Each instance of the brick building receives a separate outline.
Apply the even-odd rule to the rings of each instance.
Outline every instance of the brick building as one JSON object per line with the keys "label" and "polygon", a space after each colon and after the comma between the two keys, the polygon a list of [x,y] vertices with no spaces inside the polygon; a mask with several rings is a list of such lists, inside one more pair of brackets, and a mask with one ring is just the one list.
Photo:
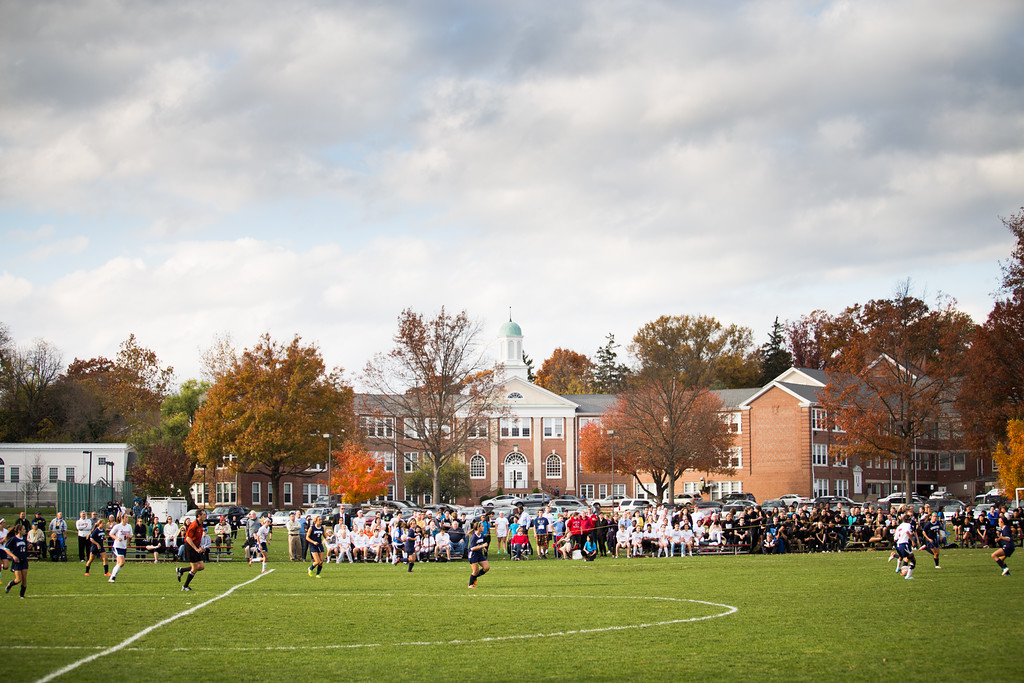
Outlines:
{"label": "brick building", "polygon": [[[675,493],[696,494],[706,487],[712,499],[731,492],[752,492],[759,501],[789,493],[805,496],[842,495],[858,500],[872,500],[902,488],[904,470],[882,458],[837,460],[830,451],[832,439],[818,396],[828,380],[822,371],[793,367],[763,387],[717,391],[734,436],[732,476],[688,471],[675,484]],[[579,495],[589,499],[615,495],[653,497],[654,488],[620,474],[581,472],[578,433],[587,422],[599,420],[616,398],[610,395],[557,395],[528,381],[523,356],[523,335],[520,326],[511,321],[502,324],[497,337],[497,364],[504,369],[505,414],[480,426],[463,456],[470,473],[471,494],[461,503],[472,503],[501,492],[524,493],[536,490]],[[307,472],[283,479],[281,505],[271,501],[268,478],[260,473],[234,473],[228,455],[223,467],[198,472],[192,491],[201,505],[236,503],[249,506],[290,508],[310,505],[317,496],[326,494],[328,444],[324,445],[323,460],[316,459]],[[942,488],[963,500],[990,489],[996,480],[990,459],[972,459],[962,452],[943,451],[930,442],[915,443],[916,465],[913,478],[916,491],[925,495]],[[404,428],[401,416],[382,416],[373,395],[356,396],[357,419],[368,449],[377,455],[393,478],[386,496],[430,504],[430,495],[412,496],[405,485],[406,477],[420,466],[420,453],[401,449],[395,430]]]}

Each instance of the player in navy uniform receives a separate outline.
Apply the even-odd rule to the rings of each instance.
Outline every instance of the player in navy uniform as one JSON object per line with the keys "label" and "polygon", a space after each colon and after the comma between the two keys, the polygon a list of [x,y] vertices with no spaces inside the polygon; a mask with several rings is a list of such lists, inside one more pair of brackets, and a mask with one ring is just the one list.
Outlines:
{"label": "player in navy uniform", "polygon": [[98,519],[91,532],[89,538],[89,547],[90,555],[85,567],[85,576],[89,576],[91,565],[96,557],[100,557],[102,561],[104,570],[104,575],[109,577],[109,568],[107,556],[105,549],[105,543],[106,535],[105,530],[106,520],[103,518]]}
{"label": "player in navy uniform", "polygon": [[486,552],[487,544],[483,532],[482,523],[476,522],[471,529],[470,541],[468,545],[469,559],[471,566],[471,571],[470,582],[468,588],[476,588],[477,577],[481,576],[489,571],[489,564],[486,558]]}
{"label": "player in navy uniform", "polygon": [[1012,532],[1010,524],[1007,518],[1002,514],[999,519],[1000,525],[997,535],[996,540],[1000,547],[991,556],[1002,569],[1002,576],[1010,576],[1010,571],[1005,563],[1005,559],[1012,555],[1015,549],[1015,545],[1012,536]]}
{"label": "player in navy uniform", "polygon": [[407,560],[407,572],[412,572],[416,559],[416,550],[417,526],[415,520],[410,519],[409,523],[402,522],[400,525],[401,530],[401,537],[404,542],[404,549]]}
{"label": "player in navy uniform", "polygon": [[935,568],[940,570],[939,559],[942,533],[946,525],[940,519],[938,513],[933,512],[928,519],[922,523],[921,529],[925,539],[924,548],[932,554],[934,560]]}
{"label": "player in navy uniform", "polygon": [[308,570],[308,574],[311,578],[315,575],[319,579],[323,565],[324,549],[323,541],[324,532],[322,516],[317,515],[307,529],[306,535],[306,539],[311,556],[312,562]]}
{"label": "player in navy uniform", "polygon": [[542,513],[535,518],[534,522],[535,534],[537,542],[539,559],[547,559],[550,536],[550,520]]}
{"label": "player in navy uniform", "polygon": [[23,525],[15,524],[11,535],[3,549],[6,555],[12,562],[11,568],[16,578],[6,585],[5,594],[9,592],[14,585],[20,584],[20,598],[24,600],[27,583],[28,553],[28,546]]}

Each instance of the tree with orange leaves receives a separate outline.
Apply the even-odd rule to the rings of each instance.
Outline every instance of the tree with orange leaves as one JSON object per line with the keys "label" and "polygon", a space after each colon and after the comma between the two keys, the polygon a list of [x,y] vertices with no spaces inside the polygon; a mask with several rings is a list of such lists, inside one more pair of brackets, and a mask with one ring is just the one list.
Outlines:
{"label": "tree with orange leaves", "polygon": [[386,493],[388,484],[392,481],[392,475],[386,471],[383,461],[371,454],[360,444],[348,442],[331,454],[336,460],[330,483],[330,491],[341,496],[342,502],[352,504],[378,497]]}
{"label": "tree with orange leaves", "polygon": [[545,360],[537,374],[535,383],[540,386],[556,394],[588,394],[593,392],[594,386],[594,365],[586,355],[563,348],[556,348],[550,357]]}

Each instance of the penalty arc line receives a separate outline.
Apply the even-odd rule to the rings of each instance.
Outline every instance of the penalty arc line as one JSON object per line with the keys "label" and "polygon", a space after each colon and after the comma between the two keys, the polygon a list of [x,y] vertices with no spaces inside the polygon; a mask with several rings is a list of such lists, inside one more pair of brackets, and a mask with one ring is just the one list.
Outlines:
{"label": "penalty arc line", "polygon": [[232,587],[225,592],[189,609],[174,615],[144,629],[116,645],[72,663],[38,680],[37,683],[46,683],[74,670],[80,666],[100,658],[120,651],[156,629],[173,622],[180,618],[187,616],[229,595],[239,588],[251,584],[276,570],[270,569],[265,574],[261,574],[252,579]]}

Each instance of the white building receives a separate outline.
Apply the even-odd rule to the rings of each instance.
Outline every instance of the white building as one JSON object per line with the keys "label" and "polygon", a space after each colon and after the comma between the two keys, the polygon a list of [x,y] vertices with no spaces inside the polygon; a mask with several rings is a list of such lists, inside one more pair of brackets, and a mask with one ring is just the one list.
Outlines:
{"label": "white building", "polygon": [[56,501],[57,482],[62,481],[118,487],[124,482],[127,469],[137,456],[127,443],[0,443],[0,506],[9,507],[43,506],[52,507]]}

